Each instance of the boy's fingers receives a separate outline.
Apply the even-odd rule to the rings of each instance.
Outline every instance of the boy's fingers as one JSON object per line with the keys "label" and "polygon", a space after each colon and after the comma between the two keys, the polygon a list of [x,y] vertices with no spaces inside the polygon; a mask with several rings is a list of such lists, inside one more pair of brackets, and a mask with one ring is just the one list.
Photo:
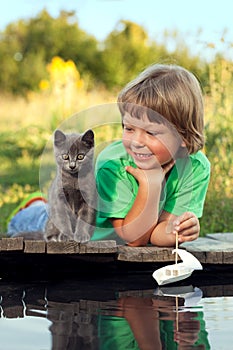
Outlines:
{"label": "boy's fingers", "polygon": [[187,212],[180,217],[175,220],[174,223],[174,229],[173,233],[177,232],[182,235],[184,232],[186,236],[187,235],[197,232],[195,233],[199,234],[200,226],[198,218],[191,213]]}
{"label": "boy's fingers", "polygon": [[142,178],[142,176],[146,176],[141,174],[143,174],[142,170],[138,169],[140,168],[135,168],[131,166],[126,166],[125,169],[128,173],[132,175],[136,180],[140,181],[140,178]]}
{"label": "boy's fingers", "polygon": [[127,172],[134,176],[137,174],[137,168],[135,168],[131,166],[126,166],[125,169]]}
{"label": "boy's fingers", "polygon": [[181,223],[185,221],[194,218],[192,219],[196,220],[196,218],[193,213],[189,212],[186,212],[184,213],[180,216],[175,219],[174,224],[176,226],[180,225]]}

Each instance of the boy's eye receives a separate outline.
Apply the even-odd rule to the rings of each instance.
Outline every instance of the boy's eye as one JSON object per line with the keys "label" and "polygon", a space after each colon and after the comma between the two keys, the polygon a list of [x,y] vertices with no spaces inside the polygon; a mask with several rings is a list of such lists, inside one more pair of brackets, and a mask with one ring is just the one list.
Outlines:
{"label": "boy's eye", "polygon": [[82,153],[78,154],[77,159],[79,160],[83,160],[84,158],[84,154],[80,154]]}
{"label": "boy's eye", "polygon": [[63,154],[62,157],[64,160],[68,160],[69,158],[68,154]]}
{"label": "boy's eye", "polygon": [[124,126],[124,130],[128,131],[132,131],[133,129],[133,128],[128,126]]}
{"label": "boy's eye", "polygon": [[157,136],[158,134],[158,132],[152,131],[147,131],[147,135],[148,134],[152,136]]}

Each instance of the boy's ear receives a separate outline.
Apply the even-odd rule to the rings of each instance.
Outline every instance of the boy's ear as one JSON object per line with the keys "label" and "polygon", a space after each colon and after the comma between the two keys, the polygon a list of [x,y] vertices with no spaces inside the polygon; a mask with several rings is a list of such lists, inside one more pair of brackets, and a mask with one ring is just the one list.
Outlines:
{"label": "boy's ear", "polygon": [[181,147],[185,148],[186,146],[186,144],[184,140],[183,140],[181,144]]}

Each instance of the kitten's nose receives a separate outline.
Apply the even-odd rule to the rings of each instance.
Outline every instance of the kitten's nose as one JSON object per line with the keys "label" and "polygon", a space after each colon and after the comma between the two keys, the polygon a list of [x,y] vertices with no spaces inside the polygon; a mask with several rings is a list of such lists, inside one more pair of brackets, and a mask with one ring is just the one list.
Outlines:
{"label": "kitten's nose", "polygon": [[74,169],[76,165],[75,162],[70,162],[69,167],[71,168],[69,169]]}

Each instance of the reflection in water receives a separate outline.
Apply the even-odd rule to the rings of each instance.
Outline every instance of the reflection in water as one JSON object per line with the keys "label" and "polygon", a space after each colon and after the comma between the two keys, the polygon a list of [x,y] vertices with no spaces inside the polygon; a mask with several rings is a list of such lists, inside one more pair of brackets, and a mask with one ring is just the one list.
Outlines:
{"label": "reflection in water", "polygon": [[[171,350],[179,348],[180,349],[210,349],[209,345],[203,317],[203,312],[190,308],[193,304],[191,299],[195,302],[196,298],[200,300],[201,289],[191,287],[193,286],[188,286],[189,291],[186,293],[182,287],[176,289],[176,294],[172,289],[166,288],[167,297],[161,289],[152,296],[148,290],[148,294],[143,296],[131,295],[122,295],[118,300],[118,310],[110,316],[106,314],[100,318],[100,331],[101,349],[159,349],[166,349]],[[189,310],[184,306],[186,297],[189,298]]]}
{"label": "reflection in water", "polygon": [[119,281],[117,285],[114,280],[78,281],[71,281],[55,284],[32,284],[22,285],[18,284],[0,285],[1,301],[0,337],[0,349],[6,350],[10,349],[71,350],[81,349],[86,350],[115,350],[138,349],[142,350],[179,349],[210,349],[203,314],[203,310],[198,304],[202,296],[202,289],[190,286],[154,288],[154,284],[144,283],[140,276],[141,284],[148,289],[140,290],[135,290],[128,281]]}
{"label": "reflection in water", "polygon": [[122,277],[115,274],[103,276],[80,276],[76,280],[35,282],[24,282],[0,281],[0,350],[87,350],[115,350],[138,349],[142,350],[205,349],[228,350],[232,349],[233,335],[231,331],[233,318],[233,285],[228,283],[233,279],[225,273],[223,279],[225,283],[212,285],[213,277],[193,284],[199,286],[185,285],[186,281],[178,286],[173,285],[159,288],[150,274],[139,273],[138,275],[128,274]]}

